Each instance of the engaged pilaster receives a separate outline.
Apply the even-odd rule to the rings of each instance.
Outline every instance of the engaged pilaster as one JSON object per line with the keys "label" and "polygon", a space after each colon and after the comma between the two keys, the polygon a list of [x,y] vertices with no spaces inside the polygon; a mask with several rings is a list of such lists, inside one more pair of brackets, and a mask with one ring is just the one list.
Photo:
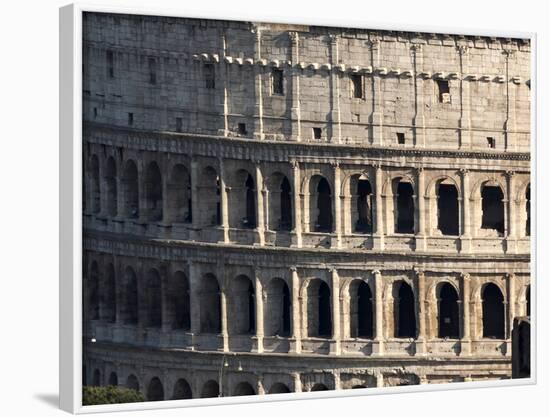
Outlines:
{"label": "engaged pilaster", "polygon": [[290,351],[294,353],[301,353],[301,328],[300,305],[299,288],[300,286],[298,273],[296,267],[290,267],[291,275],[292,299],[292,336],[290,342]]}

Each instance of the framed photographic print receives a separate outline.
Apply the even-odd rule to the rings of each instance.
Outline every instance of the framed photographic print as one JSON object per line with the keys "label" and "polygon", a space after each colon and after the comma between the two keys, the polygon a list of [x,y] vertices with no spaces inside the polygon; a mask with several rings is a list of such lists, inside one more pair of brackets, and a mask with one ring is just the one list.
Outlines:
{"label": "framed photographic print", "polygon": [[271,21],[268,16],[250,20],[77,5],[60,9],[61,93],[61,406],[71,413],[279,400],[534,383],[534,290],[531,189],[535,136],[533,117],[535,34],[492,33],[415,27],[350,26],[304,18],[291,22]]}

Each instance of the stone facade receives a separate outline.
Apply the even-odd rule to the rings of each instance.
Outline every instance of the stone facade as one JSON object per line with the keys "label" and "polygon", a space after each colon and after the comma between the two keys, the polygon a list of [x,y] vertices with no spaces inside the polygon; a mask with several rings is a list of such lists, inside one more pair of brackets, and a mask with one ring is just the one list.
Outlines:
{"label": "stone facade", "polygon": [[530,47],[529,40],[190,19],[85,13],[83,36],[84,202],[84,384],[120,384],[142,390],[149,400],[290,392],[511,378],[511,335],[514,318],[526,315],[529,307],[530,261]]}

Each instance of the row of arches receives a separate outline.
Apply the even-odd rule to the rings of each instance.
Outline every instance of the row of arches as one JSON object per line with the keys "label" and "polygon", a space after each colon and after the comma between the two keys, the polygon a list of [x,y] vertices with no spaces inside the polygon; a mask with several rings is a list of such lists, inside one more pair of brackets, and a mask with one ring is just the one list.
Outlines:
{"label": "row of arches", "polygon": [[[99,159],[94,153],[88,162],[89,180],[89,210],[95,214],[102,212],[107,215],[173,223],[194,223],[200,227],[223,225],[221,187],[228,191],[228,226],[238,228],[258,228],[258,216],[265,218],[269,230],[288,231],[294,229],[294,191],[287,176],[279,172],[270,175],[258,191],[258,181],[263,181],[253,170],[243,169],[230,173],[227,179],[222,180],[216,167],[209,165],[201,169],[197,176],[197,184],[192,184],[190,172],[184,164],[175,164],[164,178],[158,163],[154,161],[147,163],[141,175],[136,161],[129,159],[122,164],[120,176],[117,175],[117,165],[114,157],[108,156],[100,173]],[[375,217],[382,214],[383,208],[376,208],[375,189],[368,176],[358,173],[346,180],[342,193],[347,199],[345,209],[349,214],[349,227],[352,233],[374,233],[376,228]],[[304,209],[307,213],[304,226],[311,232],[331,233],[335,231],[335,210],[334,199],[336,194],[328,178],[318,173],[312,175],[303,186]],[[462,197],[457,184],[451,178],[441,178],[432,185],[429,210],[432,219],[429,227],[444,235],[458,236],[464,228],[461,217]],[[384,191],[386,212],[393,213],[393,229],[387,233],[410,234],[417,232],[418,208],[415,183],[408,176],[398,176],[391,181]],[[474,224],[481,229],[494,230],[500,234],[505,234],[506,198],[502,187],[497,181],[487,180],[479,184],[479,207],[475,207],[481,218]],[[528,185],[520,199],[524,205],[524,234],[529,236],[530,222],[530,188]],[[267,212],[259,212],[258,193],[266,195]],[[193,213],[193,199],[197,200],[198,213]]]}
{"label": "row of arches", "polygon": [[[159,271],[154,268],[147,269],[143,280],[139,280],[133,268],[129,266],[123,269],[124,273],[117,286],[112,264],[107,264],[105,273],[101,280],[97,261],[92,261],[86,283],[89,319],[131,325],[141,325],[145,327],[191,330],[191,291],[187,275],[182,271],[176,271],[162,279]],[[222,290],[215,274],[207,273],[201,276],[194,291],[198,306],[198,325],[194,329],[205,334],[218,334],[222,332],[222,297],[226,297],[227,330],[230,335],[255,334],[257,329],[257,304],[254,280],[243,274],[235,276]],[[284,279],[275,277],[269,280],[263,289],[262,307],[263,311],[262,333],[266,336],[290,336],[293,327],[292,318],[292,301],[289,287]],[[305,288],[302,308],[308,337],[333,337],[333,296],[329,285],[323,279],[309,279]],[[349,303],[344,314],[349,314],[349,327],[347,331],[351,338],[373,339],[376,334],[376,305],[373,288],[365,281],[356,278],[348,286]],[[418,301],[410,284],[403,280],[393,281],[391,297],[393,322],[391,327],[395,338],[416,338],[418,334]],[[437,338],[461,338],[460,298],[457,290],[450,282],[440,282],[436,288]],[[490,282],[481,287],[483,338],[505,339],[505,299],[501,290],[497,285]],[[530,308],[530,292],[528,287],[526,292],[527,312]]]}

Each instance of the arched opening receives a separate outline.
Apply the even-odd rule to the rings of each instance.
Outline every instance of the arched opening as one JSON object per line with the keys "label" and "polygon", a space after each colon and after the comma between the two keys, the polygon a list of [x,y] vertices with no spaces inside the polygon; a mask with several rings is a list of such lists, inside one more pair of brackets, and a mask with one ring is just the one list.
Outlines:
{"label": "arched opening", "polygon": [[194,216],[197,217],[200,226],[215,226],[221,224],[220,188],[220,182],[219,177],[215,169],[209,166],[203,169],[199,179],[198,178],[197,197],[201,208],[198,213],[194,213]]}
{"label": "arched opening", "polygon": [[168,194],[168,211],[167,216],[170,221],[178,223],[190,223],[192,220],[192,197],[190,176],[186,167],[182,164],[178,164],[173,167],[170,177],[170,180],[167,188]]}
{"label": "arched opening", "polygon": [[245,216],[242,220],[243,227],[248,228],[256,228],[256,192],[254,182],[254,180],[249,173],[245,182],[245,193],[246,209]]}
{"label": "arched opening", "polygon": [[147,391],[147,401],[160,401],[164,400],[164,391],[163,386],[159,378],[157,377],[153,377],[155,378],[152,378],[149,384]]}
{"label": "arched opening", "polygon": [[269,394],[288,393],[290,393],[291,392],[287,385],[286,385],[282,383],[277,383],[273,384],[269,391]]}
{"label": "arched opening", "polygon": [[106,162],[105,169],[104,181],[106,188],[106,211],[107,215],[113,217],[117,215],[117,197],[118,199],[117,190],[117,178],[116,165],[115,161],[113,157],[109,157]]}
{"label": "arched opening", "polygon": [[441,285],[439,292],[439,315],[438,319],[439,325],[439,338],[459,338],[459,319],[458,296],[457,292],[453,286],[447,282]]}
{"label": "arched opening", "polygon": [[136,376],[132,374],[128,376],[126,382],[126,387],[129,389],[136,390],[134,391],[139,391],[140,387],[139,386],[139,382]]}
{"label": "arched opening", "polygon": [[221,396],[218,383],[216,381],[210,380],[204,384],[204,385],[201,391],[201,398],[210,398],[217,397]]}
{"label": "arched opening", "polygon": [[113,324],[116,320],[116,290],[115,273],[114,266],[110,263],[107,267],[105,275],[105,282],[102,286],[102,309],[103,320]]}
{"label": "arched opening", "polygon": [[189,286],[189,282],[186,275],[180,271],[176,271],[173,275],[171,289],[169,295],[171,303],[170,310],[173,314],[172,321],[172,327],[175,329],[189,330],[190,326],[190,309]]}
{"label": "arched opening", "polygon": [[290,328],[291,324],[290,315],[291,317],[290,310],[291,306],[290,299],[290,295],[288,286],[284,280],[280,278],[273,278],[268,284],[265,290],[267,296],[265,306],[265,332],[266,336],[273,336],[277,335],[287,337],[290,333]]}
{"label": "arched opening", "polygon": [[394,305],[395,313],[394,311],[395,323],[395,337],[400,338],[416,338],[416,322],[415,301],[412,289],[406,282],[401,281],[395,284],[398,288],[397,297],[394,298]]}
{"label": "arched opening", "polygon": [[459,213],[458,192],[454,184],[439,183],[437,190],[437,208],[438,228],[443,235],[450,235],[457,236],[459,233]]}
{"label": "arched opening", "polygon": [[221,328],[220,291],[217,279],[213,274],[207,274],[203,277],[200,294],[200,311],[201,333],[212,333],[216,334],[221,332]]}
{"label": "arched opening", "polygon": [[235,387],[233,396],[241,396],[254,395],[256,394],[254,388],[247,382],[241,382]]}
{"label": "arched opening", "polygon": [[373,310],[372,293],[369,285],[365,282],[361,280],[355,280],[350,285],[350,333],[351,337],[369,338],[373,338]]}
{"label": "arched opening", "polygon": [[331,296],[329,286],[323,281],[319,279],[314,279],[310,281],[307,290],[308,332],[308,336],[313,337],[331,337],[332,333],[332,323],[331,300]]}
{"label": "arched opening", "polygon": [[408,182],[398,181],[396,189],[396,195],[395,202],[397,209],[395,233],[401,233],[410,234],[414,233],[414,213],[415,209],[414,200],[414,194],[412,184]]}
{"label": "arched opening", "polygon": [[123,204],[124,213],[123,213],[126,218],[139,218],[139,199],[138,176],[138,171],[136,165],[132,160],[128,160],[124,167],[121,184],[122,186],[122,192],[124,200],[124,206]]}
{"label": "arched opening", "polygon": [[481,190],[482,208],[482,229],[489,229],[496,230],[499,234],[504,234],[504,201],[503,203],[504,196],[500,187],[498,186],[483,185]]}
{"label": "arched opening", "polygon": [[531,310],[530,293],[530,285],[528,285],[526,291],[526,315],[528,316],[532,315],[530,314]]}
{"label": "arched opening", "polygon": [[498,286],[492,283],[488,283],[483,290],[482,298],[483,296],[483,337],[487,338],[504,339],[505,335],[505,320],[504,299],[502,293],[498,287]]}
{"label": "arched opening", "polygon": [[124,280],[123,307],[121,311],[122,315],[121,319],[124,324],[134,325],[138,323],[138,301],[137,278],[135,273],[131,267],[127,267],[125,271]]}
{"label": "arched opening", "polygon": [[315,231],[318,232],[328,233],[333,231],[332,201],[330,185],[326,179],[322,177],[319,177],[315,191],[316,200],[315,203],[316,212],[317,216],[316,215]]}
{"label": "arched opening", "polygon": [[280,222],[278,230],[285,231],[290,231],[292,228],[292,219],[293,215],[292,210],[291,187],[289,182],[285,175],[282,180],[280,188]]}
{"label": "arched opening", "polygon": [[327,386],[321,383],[316,383],[311,389],[311,391],[326,391],[328,390]]}
{"label": "arched opening", "polygon": [[92,385],[95,386],[101,386],[101,375],[99,369],[95,369],[93,374],[93,378]]}
{"label": "arched opening", "polygon": [[163,195],[162,176],[158,164],[155,162],[150,162],[146,169],[144,189],[147,219],[151,221],[159,221],[163,219]]}
{"label": "arched opening", "polygon": [[255,291],[251,280],[246,275],[239,275],[231,282],[230,289],[231,298],[230,299],[231,317],[233,318],[230,323],[231,327],[231,333],[239,335],[246,334],[251,334],[255,333]]}
{"label": "arched opening", "polygon": [[147,278],[146,291],[147,327],[160,328],[162,324],[162,306],[161,283],[160,275],[156,269],[150,269]]}
{"label": "arched opening", "polygon": [[172,399],[174,400],[181,399],[191,399],[192,397],[192,391],[190,386],[188,382],[184,379],[178,379],[174,387]]}
{"label": "arched opening", "polygon": [[109,378],[108,385],[113,386],[117,386],[118,384],[118,377],[116,373],[117,372],[111,372]]}
{"label": "arched opening", "polygon": [[361,233],[372,233],[373,228],[372,217],[372,188],[370,182],[366,179],[359,178],[357,181],[356,196],[355,195],[356,201],[357,219],[355,222],[355,231]]}
{"label": "arched opening", "polygon": [[100,182],[99,163],[97,155],[92,155],[90,161],[90,195],[91,201],[90,207],[93,214],[99,213],[101,208],[100,191]]}
{"label": "arched opening", "polygon": [[531,357],[530,350],[530,338],[531,334],[530,329],[530,323],[526,321],[522,321],[519,325],[517,333],[518,337],[517,345],[518,351],[517,355],[518,359],[518,372],[520,376],[530,377],[530,358]]}
{"label": "arched opening", "polygon": [[525,198],[526,200],[526,208],[525,206],[526,214],[526,226],[525,232],[526,236],[530,236],[530,231],[531,227],[530,222],[530,217],[531,212],[530,205],[531,205],[530,200],[530,185],[527,186]]}
{"label": "arched opening", "polygon": [[100,318],[99,287],[99,270],[97,262],[93,261],[90,268],[90,279],[88,280],[89,290],[88,288],[89,300],[89,318],[92,320],[97,320]]}

